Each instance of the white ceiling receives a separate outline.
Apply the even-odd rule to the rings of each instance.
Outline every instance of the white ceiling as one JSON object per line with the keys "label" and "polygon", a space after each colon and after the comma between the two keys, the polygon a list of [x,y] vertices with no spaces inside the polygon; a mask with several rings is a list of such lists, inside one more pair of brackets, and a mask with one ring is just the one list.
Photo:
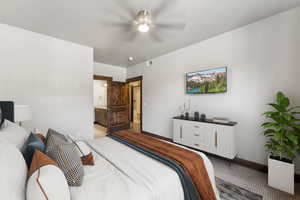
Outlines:
{"label": "white ceiling", "polygon": [[[46,1],[42,0],[2,0],[0,3],[0,22],[63,39],[90,46],[95,48],[95,61],[118,66],[127,67],[134,64],[139,63],[189,45],[256,21],[289,9],[300,6],[300,0],[87,0],[50,0]],[[154,40],[148,34],[139,34],[135,40],[129,40],[129,30],[123,27],[118,28],[107,23],[110,22],[129,22],[131,18],[129,10],[136,12],[142,9],[147,9],[151,11],[155,11],[163,6],[161,4],[167,2],[171,4],[155,19],[160,22],[186,22],[186,26],[184,30],[170,31],[156,29],[155,33],[159,34],[163,40],[161,43]],[[129,56],[135,57],[133,62],[128,61]]]}

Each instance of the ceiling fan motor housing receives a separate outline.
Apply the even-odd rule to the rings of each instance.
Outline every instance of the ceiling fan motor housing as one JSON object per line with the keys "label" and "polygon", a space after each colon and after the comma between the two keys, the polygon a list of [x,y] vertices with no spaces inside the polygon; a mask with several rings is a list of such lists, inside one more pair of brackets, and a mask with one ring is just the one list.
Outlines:
{"label": "ceiling fan motor housing", "polygon": [[152,23],[152,18],[150,12],[146,10],[140,10],[138,13],[134,22],[136,23],[134,24],[138,26],[141,25],[148,25],[150,27]]}

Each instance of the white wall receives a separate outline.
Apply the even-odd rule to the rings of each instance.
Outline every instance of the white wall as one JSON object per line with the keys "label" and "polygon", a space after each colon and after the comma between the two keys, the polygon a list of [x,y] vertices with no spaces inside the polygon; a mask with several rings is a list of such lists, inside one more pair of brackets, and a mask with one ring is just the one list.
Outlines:
{"label": "white wall", "polygon": [[107,84],[107,81],[101,80],[94,80],[94,107],[100,108],[107,107],[107,86],[104,85]]}
{"label": "white wall", "polygon": [[93,126],[93,49],[88,47],[83,46],[54,38],[6,25],[0,23],[0,100],[13,100],[17,104],[31,105],[33,110],[33,121],[24,124],[30,130],[36,127],[45,133],[49,127],[65,133],[81,134],[83,136],[88,138],[92,137],[93,133],[92,124]]}
{"label": "white wall", "polygon": [[127,68],[120,67],[116,66],[109,65],[101,63],[94,63],[94,74],[96,75],[100,75],[104,76],[113,77],[113,81],[125,82],[126,80],[127,72]]}
{"label": "white wall", "polygon": [[[227,117],[239,123],[237,129],[238,157],[260,163],[266,163],[266,155],[264,147],[265,139],[261,134],[260,126],[264,119],[261,114],[269,109],[266,104],[273,101],[275,93],[280,90],[290,97],[293,105],[300,105],[300,92],[299,88],[300,82],[300,22],[300,8],[289,11],[227,33],[154,59],[152,67],[146,67],[144,63],[128,68],[128,78],[143,75],[143,130],[167,137],[172,137],[172,117],[179,114],[179,106],[190,99],[193,111],[197,110],[210,116],[216,116]],[[229,66],[229,85],[228,92],[224,94],[195,95],[193,96],[185,95],[184,78],[185,73],[217,66]],[[300,174],[300,162],[297,162],[297,173]]]}

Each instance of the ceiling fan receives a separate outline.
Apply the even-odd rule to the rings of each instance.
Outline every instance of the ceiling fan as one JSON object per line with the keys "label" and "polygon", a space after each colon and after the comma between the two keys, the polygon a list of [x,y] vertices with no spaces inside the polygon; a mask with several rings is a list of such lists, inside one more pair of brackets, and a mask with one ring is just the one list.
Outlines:
{"label": "ceiling fan", "polygon": [[139,33],[147,34],[153,39],[158,42],[162,42],[163,40],[162,36],[164,31],[179,31],[184,29],[186,25],[185,21],[179,21],[181,22],[176,21],[174,22],[172,17],[168,16],[169,17],[161,17],[173,4],[174,6],[174,1],[160,0],[162,1],[156,8],[152,9],[142,9],[137,11],[137,12],[132,9],[128,4],[127,5],[125,0],[118,1],[119,6],[123,8],[130,16],[130,19],[123,17],[121,18],[122,22],[110,22],[105,24],[121,28],[125,28],[125,34],[128,34],[128,41],[132,41],[136,38]]}

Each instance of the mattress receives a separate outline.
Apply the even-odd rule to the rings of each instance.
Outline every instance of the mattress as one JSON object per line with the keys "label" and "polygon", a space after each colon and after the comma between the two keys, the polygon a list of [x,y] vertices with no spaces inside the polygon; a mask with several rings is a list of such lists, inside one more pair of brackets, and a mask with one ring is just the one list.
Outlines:
{"label": "mattress", "polygon": [[[87,141],[87,142],[93,150],[95,161],[95,166],[84,166],[85,174],[83,185],[79,187],[70,187],[71,196],[72,200],[128,200],[184,200],[183,190],[177,173],[167,166],[132,149],[108,137],[104,137],[99,139]],[[218,200],[219,196],[215,185],[214,172],[211,162],[203,153],[197,152],[203,159]]]}

